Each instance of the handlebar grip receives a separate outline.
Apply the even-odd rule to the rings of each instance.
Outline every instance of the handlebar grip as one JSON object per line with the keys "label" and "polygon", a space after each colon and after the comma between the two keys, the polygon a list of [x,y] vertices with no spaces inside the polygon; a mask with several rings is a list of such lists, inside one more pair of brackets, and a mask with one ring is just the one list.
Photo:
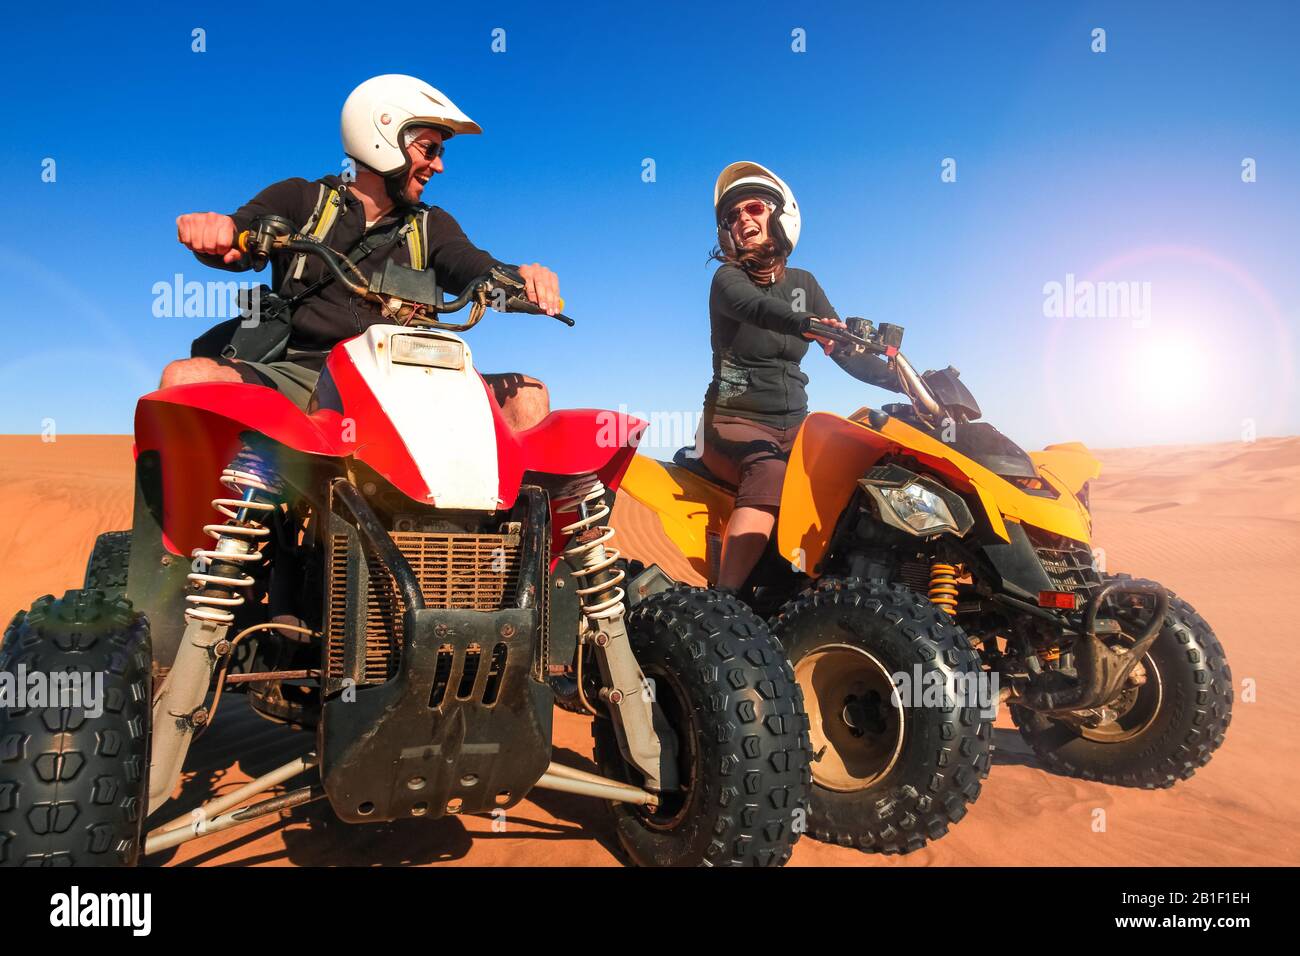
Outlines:
{"label": "handlebar grip", "polygon": [[250,230],[243,230],[237,234],[234,244],[234,247],[245,253],[249,252],[249,247],[248,243],[252,234]]}
{"label": "handlebar grip", "polygon": [[877,354],[887,354],[887,348],[867,338],[856,334],[852,331],[824,324],[814,317],[810,322],[809,333],[843,344],[850,345]]}
{"label": "handlebar grip", "polygon": [[[519,313],[539,315],[548,314],[524,296],[512,296],[505,299],[503,311],[513,313]],[[575,325],[574,320],[558,311],[553,318],[571,327]],[[564,300],[560,298],[559,303],[560,308],[564,308]]]}

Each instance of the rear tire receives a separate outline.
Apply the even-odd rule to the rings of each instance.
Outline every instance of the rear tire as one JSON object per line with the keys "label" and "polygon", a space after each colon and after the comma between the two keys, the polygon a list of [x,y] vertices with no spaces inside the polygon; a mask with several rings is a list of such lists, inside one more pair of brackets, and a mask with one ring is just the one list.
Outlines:
{"label": "rear tire", "polygon": [[1051,771],[1107,784],[1161,790],[1188,778],[1207,763],[1224,739],[1231,717],[1234,687],[1224,651],[1209,625],[1189,603],[1172,594],[1165,624],[1142,661],[1147,671],[1147,681],[1135,690],[1131,702],[1120,696],[1122,711],[1115,722],[1087,731],[1013,704],[1010,712],[1021,734],[1041,762]]}
{"label": "rear tire", "polygon": [[[678,735],[684,795],[666,795],[657,812],[624,803],[609,803],[618,840],[634,864],[646,866],[783,866],[805,826],[809,772],[807,765],[807,718],[789,664],[764,622],[738,600],[708,591],[678,587],[645,597],[627,617],[628,634],[643,672],[653,681],[656,697]],[[602,716],[592,721],[596,761],[603,775],[641,786],[642,778],[623,758],[610,718]]]}
{"label": "rear tire", "polygon": [[0,671],[18,675],[71,673],[102,676],[102,687],[90,686],[99,700],[82,699],[83,706],[41,706],[22,700],[0,709],[0,865],[132,866],[138,860],[147,805],[148,745],[151,699],[149,630],[144,615],[134,612],[126,598],[109,599],[100,590],[71,590],[58,600],[47,595],[13,618],[0,645]]}
{"label": "rear tire", "polygon": [[831,578],[806,591],[785,606],[774,621],[773,630],[788,652],[809,711],[813,752],[810,833],[820,841],[886,854],[911,852],[944,835],[978,797],[991,763],[992,722],[998,702],[993,700],[986,716],[977,706],[945,706],[937,695],[918,706],[894,697],[894,674],[907,674],[917,694],[932,686],[960,688],[955,681],[980,677],[980,660],[960,626],[925,598],[900,585]]}

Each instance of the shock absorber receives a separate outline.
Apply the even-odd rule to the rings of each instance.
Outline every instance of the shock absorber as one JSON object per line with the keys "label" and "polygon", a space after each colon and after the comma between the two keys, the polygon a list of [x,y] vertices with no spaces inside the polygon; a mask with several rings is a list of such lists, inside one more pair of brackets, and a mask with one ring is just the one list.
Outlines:
{"label": "shock absorber", "polygon": [[956,585],[957,565],[936,562],[931,564],[930,580],[928,594],[930,601],[951,616],[956,616],[956,611],[958,590]]}
{"label": "shock absorber", "polygon": [[582,581],[583,586],[576,590],[584,617],[593,630],[598,630],[602,621],[623,618],[625,591],[619,586],[625,577],[625,572],[617,565],[622,553],[608,545],[614,535],[613,528],[602,523],[611,513],[604,500],[606,491],[599,479],[592,476],[570,486],[556,501],[555,510],[557,514],[578,514],[578,520],[562,527],[562,533],[569,536],[571,544],[563,553],[573,568],[573,575]]}
{"label": "shock absorber", "polygon": [[195,592],[186,596],[188,606],[185,615],[188,622],[204,622],[228,626],[234,621],[233,609],[242,605],[245,599],[241,591],[252,585],[255,579],[244,569],[263,560],[257,544],[271,533],[259,518],[276,509],[281,489],[279,482],[258,455],[245,449],[222,473],[220,483],[240,497],[234,498],[218,497],[211,504],[225,519],[224,523],[204,525],[204,532],[216,540],[213,548],[194,550],[194,569],[187,576]]}
{"label": "shock absorber", "polygon": [[241,592],[255,581],[246,568],[262,560],[257,544],[270,533],[261,519],[277,508],[281,485],[273,471],[257,453],[245,447],[222,473],[220,483],[239,497],[218,497],[212,503],[224,521],[204,526],[204,533],[216,540],[212,547],[195,549],[193,569],[188,576],[193,592],[186,594],[186,627],[173,665],[155,699],[152,714],[154,732],[150,765],[149,812],[169,798],[180,774],[188,747],[196,731],[207,725],[208,713],[202,706],[216,668],[232,648],[225,635],[234,619],[234,610],[245,602]]}
{"label": "shock absorber", "polygon": [[602,680],[601,700],[608,706],[622,753],[645,777],[645,789],[653,791],[675,790],[678,786],[677,736],[665,718],[630,646],[624,619],[624,589],[620,586],[626,575],[618,564],[620,552],[608,544],[614,536],[613,528],[603,523],[611,512],[605,501],[606,489],[594,474],[575,479],[557,492],[554,505],[555,516],[576,515],[576,519],[561,527],[569,542],[563,554],[581,585],[576,591],[587,629],[582,639],[592,641]]}

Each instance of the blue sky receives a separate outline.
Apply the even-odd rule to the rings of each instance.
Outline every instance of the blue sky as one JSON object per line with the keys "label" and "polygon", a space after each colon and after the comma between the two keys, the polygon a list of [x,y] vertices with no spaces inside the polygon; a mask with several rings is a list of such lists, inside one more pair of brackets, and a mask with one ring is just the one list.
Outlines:
{"label": "blue sky", "polygon": [[[696,414],[710,373],[707,307],[713,178],[730,160],[766,162],[792,183],[804,213],[804,234],[792,263],[814,271],[839,312],[904,325],[904,350],[920,368],[956,364],[992,422],[1027,446],[1072,439],[1107,446],[1219,440],[1300,432],[1295,376],[1300,284],[1295,265],[1300,226],[1300,6],[1292,2],[957,3],[591,5],[461,4],[359,17],[357,4],[311,4],[309,31],[297,6],[25,5],[10,11],[0,46],[7,119],[0,173],[8,187],[0,245],[0,310],[8,351],[0,363],[0,432],[37,432],[51,418],[61,433],[129,431],[134,400],[210,321],[152,316],[154,282],[215,278],[175,242],[174,217],[185,211],[230,211],[270,181],[339,170],[338,110],[352,86],[376,72],[414,72],[441,88],[485,128],[485,136],[456,138],[424,199],[451,210],[475,242],[507,261],[541,261],[557,269],[576,329],[534,317],[490,315],[469,337],[482,370],[524,370],[549,382],[555,405]],[[1144,317],[1045,316],[1044,286],[1067,279],[1148,284],[1151,308]],[[892,399],[845,377],[826,357],[809,354],[811,407],[842,412]],[[206,53],[191,52],[193,28],[206,30]],[[492,29],[506,30],[506,53],[492,53]],[[940,180],[944,159],[956,159],[956,182]],[[1106,29],[1106,52],[1091,51],[1096,27]],[[45,158],[57,161],[55,183],[40,178]],[[791,50],[794,29],[806,31],[806,53]],[[1255,160],[1256,182],[1241,181],[1244,158]],[[643,159],[655,160],[655,182],[642,181]]]}

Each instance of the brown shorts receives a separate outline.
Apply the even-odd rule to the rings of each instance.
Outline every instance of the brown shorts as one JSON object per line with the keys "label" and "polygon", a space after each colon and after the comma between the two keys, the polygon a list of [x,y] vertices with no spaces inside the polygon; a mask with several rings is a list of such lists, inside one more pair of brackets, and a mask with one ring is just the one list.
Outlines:
{"label": "brown shorts", "polygon": [[735,506],[779,506],[788,457],[799,428],[799,424],[783,429],[735,416],[712,415],[706,413],[701,461],[716,476],[738,487]]}

